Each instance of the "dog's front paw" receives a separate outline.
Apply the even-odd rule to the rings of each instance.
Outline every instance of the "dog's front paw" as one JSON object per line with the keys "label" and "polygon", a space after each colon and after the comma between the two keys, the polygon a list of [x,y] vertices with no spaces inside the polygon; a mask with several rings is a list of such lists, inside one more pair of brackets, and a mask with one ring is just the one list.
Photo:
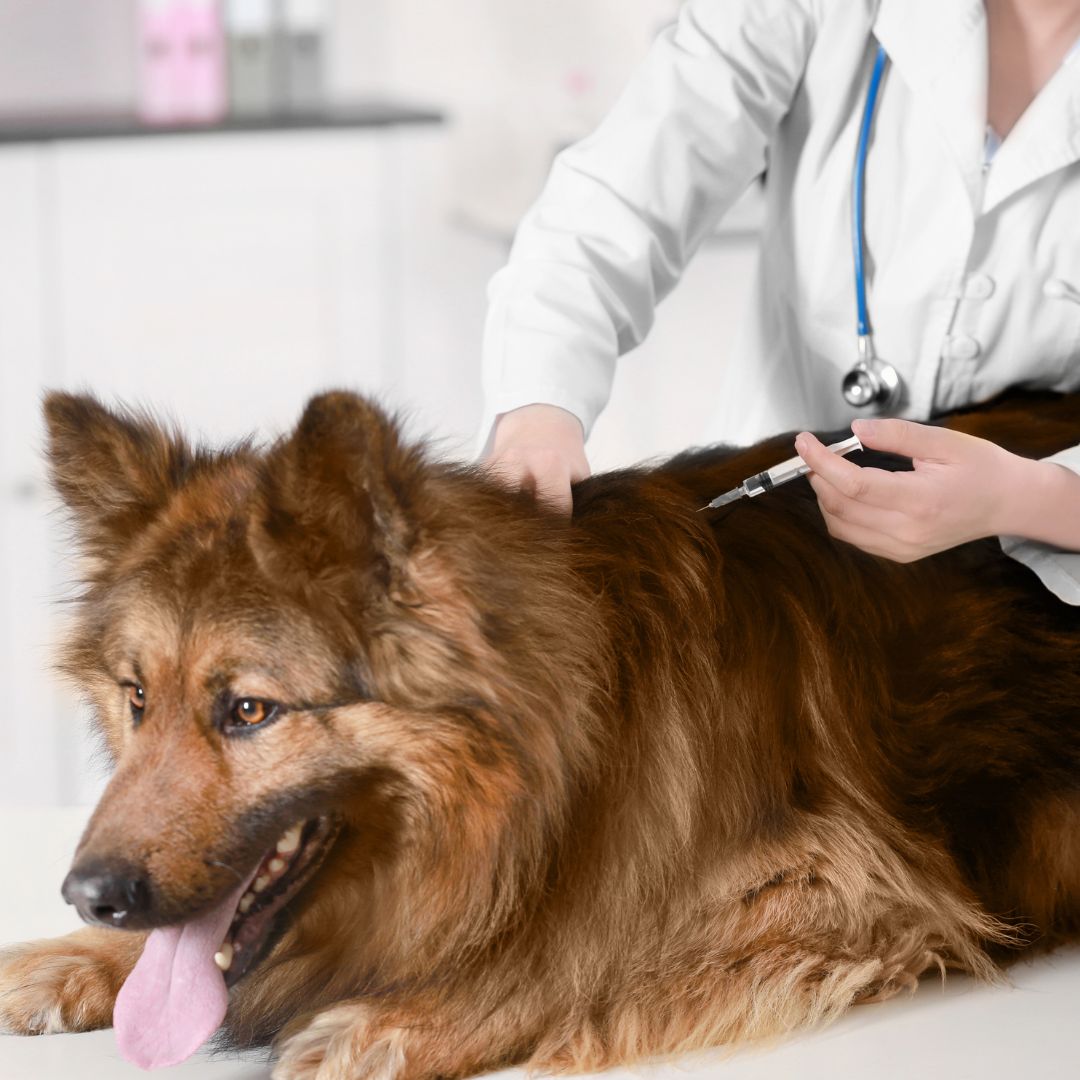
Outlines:
{"label": "dog's front paw", "polygon": [[284,1041],[280,1058],[272,1074],[273,1080],[405,1080],[404,1031],[399,1028],[381,1029],[373,1022],[369,1010],[361,1004],[349,1003],[332,1008],[318,1014],[304,1027]]}
{"label": "dog's front paw", "polygon": [[141,947],[143,936],[117,931],[84,930],[65,937],[9,947],[0,952],[0,1033],[27,1035],[85,1031],[111,1026],[115,997]]}

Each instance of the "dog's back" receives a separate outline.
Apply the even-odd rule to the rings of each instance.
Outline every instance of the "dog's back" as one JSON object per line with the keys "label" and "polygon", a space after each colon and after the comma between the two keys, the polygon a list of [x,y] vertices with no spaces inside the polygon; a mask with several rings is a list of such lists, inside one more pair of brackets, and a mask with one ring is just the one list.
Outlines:
{"label": "dog's back", "polygon": [[[790,437],[743,451],[710,449],[684,454],[651,473],[632,472],[581,484],[575,504],[576,519],[605,553],[605,571],[617,549],[626,592],[613,619],[624,627],[629,655],[669,656],[670,670],[693,681],[708,706],[696,739],[707,749],[722,732],[710,767],[717,820],[726,809],[765,842],[815,815],[854,814],[895,841],[907,858],[994,917],[1018,931],[1015,941],[1050,943],[1076,931],[1080,910],[1080,609],[1059,602],[1028,569],[1004,555],[996,539],[982,540],[909,566],[887,563],[828,538],[809,486],[797,484],[708,515],[707,528],[687,511],[790,452]],[[1074,444],[1080,436],[1080,396],[1022,395],[944,421],[949,427],[986,437],[1027,456],[1043,456]],[[910,463],[869,451],[853,459],[878,468],[905,469]],[[731,836],[731,821],[713,823]],[[983,943],[1001,944],[993,930]],[[712,638],[694,633],[708,625]]]}

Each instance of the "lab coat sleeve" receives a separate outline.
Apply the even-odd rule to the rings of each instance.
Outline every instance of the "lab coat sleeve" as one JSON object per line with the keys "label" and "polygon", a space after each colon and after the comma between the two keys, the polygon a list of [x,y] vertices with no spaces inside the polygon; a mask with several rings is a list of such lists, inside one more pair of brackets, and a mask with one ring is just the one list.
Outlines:
{"label": "lab coat sleeve", "polygon": [[[1006,554],[1019,561],[1034,571],[1046,587],[1062,600],[1073,605],[1080,605],[1080,552],[1070,552],[1045,544],[1014,537],[1000,537],[1001,545]],[[1080,445],[1061,452],[1046,459],[1066,467],[1080,474]]]}
{"label": "lab coat sleeve", "polygon": [[768,141],[788,111],[805,70],[817,27],[812,0],[688,0],[676,25],[663,33],[611,112],[593,135],[558,156],[542,195],[520,225],[508,265],[491,281],[483,357],[485,408],[479,443],[483,447],[497,415],[534,401],[556,404],[577,415],[587,434],[609,396],[616,358],[643,341],[652,324],[656,304],[672,289],[696,249],[750,182],[764,171]]}

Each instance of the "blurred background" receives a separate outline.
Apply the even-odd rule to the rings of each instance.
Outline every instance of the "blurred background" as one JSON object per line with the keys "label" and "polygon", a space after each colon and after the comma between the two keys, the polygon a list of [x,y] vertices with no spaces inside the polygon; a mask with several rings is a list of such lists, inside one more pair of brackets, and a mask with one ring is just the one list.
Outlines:
{"label": "blurred background", "polygon": [[[364,389],[408,416],[411,433],[435,438],[441,454],[472,457],[480,411],[479,360],[487,281],[506,259],[516,223],[538,193],[555,153],[594,128],[659,30],[678,15],[675,0],[0,0],[0,678],[0,804],[69,805],[91,803],[104,782],[75,700],[49,671],[51,643],[61,631],[72,563],[61,520],[43,482],[39,406],[43,388],[89,389],[106,399],[150,405],[213,443],[256,431],[269,438],[293,421],[308,394],[329,384]],[[663,310],[650,341],[621,363],[614,394],[588,445],[593,468],[602,469],[673,451],[696,441],[747,295],[755,257],[759,206],[751,193],[730,215]]]}

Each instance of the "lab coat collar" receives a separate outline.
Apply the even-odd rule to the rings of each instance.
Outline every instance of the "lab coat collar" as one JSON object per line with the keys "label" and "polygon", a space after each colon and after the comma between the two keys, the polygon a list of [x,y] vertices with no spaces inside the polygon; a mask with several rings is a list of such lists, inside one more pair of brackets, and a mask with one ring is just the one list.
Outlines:
{"label": "lab coat collar", "polygon": [[882,0],[873,30],[900,76],[936,123],[967,191],[975,215],[988,212],[1022,188],[1080,159],[1080,57],[1074,49],[1068,62],[1058,70],[1005,139],[989,171],[983,168],[987,104],[988,57],[986,16],[983,0]]}
{"label": "lab coat collar", "polygon": [[985,9],[982,0],[882,0],[874,26],[875,37],[885,48],[897,74],[923,105],[923,113],[937,125],[971,201],[974,215],[980,212],[983,196],[983,152],[986,126],[988,62]]}
{"label": "lab coat collar", "polygon": [[1080,160],[1080,57],[1074,49],[1067,61],[1054,74],[1003,141],[987,173],[982,210],[988,212],[1027,185]]}

